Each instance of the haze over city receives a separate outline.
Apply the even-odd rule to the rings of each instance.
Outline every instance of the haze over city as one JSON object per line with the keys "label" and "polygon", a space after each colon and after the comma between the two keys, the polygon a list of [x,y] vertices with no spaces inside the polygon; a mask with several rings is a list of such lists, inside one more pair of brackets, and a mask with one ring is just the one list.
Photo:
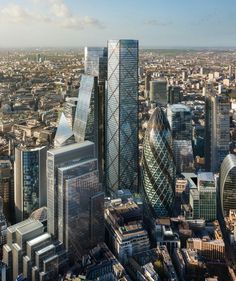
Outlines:
{"label": "haze over city", "polygon": [[85,45],[90,45],[103,46],[108,38],[139,38],[141,47],[236,47],[236,4],[234,0],[223,1],[219,0],[212,1],[200,0],[196,1],[192,0],[183,0],[179,1],[173,0],[150,0],[146,1],[136,0],[99,0],[9,0],[0,0],[0,47],[81,47]]}

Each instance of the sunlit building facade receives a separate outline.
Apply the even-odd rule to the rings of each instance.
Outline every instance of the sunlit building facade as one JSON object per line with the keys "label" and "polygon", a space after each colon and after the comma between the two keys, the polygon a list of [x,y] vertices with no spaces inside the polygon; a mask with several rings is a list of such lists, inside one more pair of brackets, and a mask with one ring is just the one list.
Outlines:
{"label": "sunlit building facade", "polygon": [[101,190],[101,187],[99,183],[99,176],[97,159],[93,158],[93,159],[86,160],[73,165],[69,165],[58,169],[58,219],[58,239],[63,242],[70,255],[73,260],[80,258],[98,243],[104,241],[104,227],[103,229],[104,221],[104,194]]}
{"label": "sunlit building facade", "polygon": [[139,160],[138,153],[138,55],[139,51],[138,46],[138,41],[134,40],[110,40],[108,43],[108,90],[106,98],[106,107],[105,126],[106,130],[105,143],[105,153],[106,165],[105,169],[106,185],[108,192],[113,193],[120,188],[129,189],[135,191],[138,189],[138,158]]}
{"label": "sunlit building facade", "polygon": [[48,218],[48,232],[51,233],[54,237],[58,238],[58,178],[58,170],[59,168],[78,163],[83,160],[91,158],[94,158],[94,144],[88,141],[79,144],[77,143],[58,148],[52,149],[47,152],[47,196]]}
{"label": "sunlit building facade", "polygon": [[144,147],[142,163],[142,180],[145,203],[154,217],[163,217],[168,216],[171,214],[174,201],[175,179],[175,168],[171,133],[169,124],[164,112],[158,106],[153,113],[148,123],[144,141]]}
{"label": "sunlit building facade", "polygon": [[236,156],[232,154],[228,154],[221,165],[220,174],[220,191],[221,207],[222,213],[223,215],[228,214],[229,210],[231,209],[235,209],[236,207]]}
{"label": "sunlit building facade", "polygon": [[98,126],[98,100],[97,102],[98,95],[98,91],[97,78],[90,75],[82,75],[80,85],[76,110],[73,130],[75,137],[76,142],[83,142],[84,140],[88,140],[94,142],[96,147],[96,152],[97,150]]}

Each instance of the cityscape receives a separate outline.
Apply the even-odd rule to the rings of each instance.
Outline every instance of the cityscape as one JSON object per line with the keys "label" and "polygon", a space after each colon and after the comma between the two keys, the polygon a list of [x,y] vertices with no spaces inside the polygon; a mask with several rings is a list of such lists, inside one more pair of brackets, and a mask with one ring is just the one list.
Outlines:
{"label": "cityscape", "polygon": [[[151,5],[137,2],[137,12],[131,0],[127,0],[126,11],[123,4],[113,0],[107,8],[104,1],[78,4],[70,0],[48,0],[4,1],[0,3],[0,225],[0,281],[236,281],[236,47],[235,18],[236,4],[231,0],[226,0],[233,8],[228,12],[220,0],[216,0],[214,9],[202,0],[198,4],[185,0],[179,5],[172,0],[164,2],[150,0]],[[215,34],[211,34],[210,26],[215,25]],[[148,21],[142,18],[149,11]],[[94,11],[87,13],[94,3]],[[81,38],[74,38],[77,31]],[[200,7],[204,2],[205,10]],[[82,8],[78,14],[79,4]]]}

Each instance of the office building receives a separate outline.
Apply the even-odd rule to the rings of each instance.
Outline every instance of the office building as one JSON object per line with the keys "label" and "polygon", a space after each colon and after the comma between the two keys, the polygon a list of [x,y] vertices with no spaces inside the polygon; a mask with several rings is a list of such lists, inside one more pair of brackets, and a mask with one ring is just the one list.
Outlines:
{"label": "office building", "polygon": [[145,92],[144,90],[145,94],[145,98],[147,99],[149,98],[150,86],[151,76],[151,72],[146,72],[145,77]]}
{"label": "office building", "polygon": [[99,181],[97,158],[95,158],[95,148],[92,142],[86,141],[78,144],[74,144],[59,148],[53,149],[48,151],[47,159],[48,195],[48,232],[63,242],[69,253],[73,253],[75,259],[82,256],[97,243],[103,241],[103,195]]}
{"label": "office building", "polygon": [[55,280],[61,270],[65,267],[68,262],[67,256],[62,244],[57,241],[53,241],[50,234],[44,232],[44,227],[42,223],[36,220],[28,219],[7,228],[7,244],[4,245],[3,250],[3,261],[9,268],[9,277],[8,281],[16,281],[18,276],[21,276],[27,280],[37,281]]}
{"label": "office building", "polygon": [[[88,159],[94,157],[94,146],[92,143],[88,146],[89,142],[85,142],[77,145],[77,143],[58,148],[52,149],[47,152],[47,203],[48,211],[47,209],[48,221],[48,232],[52,234],[53,236],[58,237],[58,168],[76,163],[77,163],[82,159]],[[81,146],[85,148],[83,152],[81,152]],[[78,152],[80,151],[80,155]]]}
{"label": "office building", "polygon": [[106,130],[105,151],[105,166],[106,164],[105,172],[107,192],[113,193],[120,188],[136,191],[138,190],[138,171],[139,167],[138,144],[138,55],[139,57],[138,41],[134,40],[110,40],[108,43],[108,90],[106,98],[106,118],[105,126]]}
{"label": "office building", "polygon": [[229,152],[229,148],[230,136],[229,132],[230,130],[230,118],[229,114],[230,108],[230,103],[229,98],[224,94],[216,95],[213,89],[208,88],[208,93],[206,97],[205,106],[205,111],[206,113],[205,120],[205,167],[206,171],[218,172],[221,164],[226,156]]}
{"label": "office building", "polygon": [[0,196],[3,200],[3,212],[6,217],[8,221],[13,221],[14,207],[14,187],[13,172],[12,165],[10,161],[11,160],[0,160]]}
{"label": "office building", "polygon": [[190,108],[182,104],[176,104],[172,105],[167,106],[167,116],[170,126],[172,134],[173,139],[176,140],[192,140],[192,116]]}
{"label": "office building", "polygon": [[3,212],[3,200],[0,196],[0,258],[2,261],[2,252],[3,246],[6,242],[7,234],[7,221],[5,216]]}
{"label": "office building", "polygon": [[150,82],[150,91],[149,95],[150,99],[151,102],[155,102],[156,104],[161,105],[163,106],[167,104],[167,80],[163,78],[157,78],[159,79]]}
{"label": "office building", "polygon": [[124,202],[120,199],[113,199],[110,203],[105,209],[105,223],[107,242],[111,249],[117,257],[121,263],[126,263],[129,257],[139,252],[148,250],[150,247],[150,245],[147,231],[143,227],[142,215],[142,211],[136,203],[131,200]]}
{"label": "office building", "polygon": [[230,209],[235,209],[236,207],[236,156],[232,154],[228,154],[221,165],[220,174],[220,198],[222,214],[225,215],[229,214]]}
{"label": "office building", "polygon": [[189,197],[190,195],[189,200],[192,211],[192,215],[193,219],[203,219],[207,221],[212,221],[216,219],[217,217],[217,209],[216,186],[216,181],[214,177],[214,174],[209,172],[200,172],[202,173],[198,173],[197,180],[197,188],[191,188],[190,190]]}
{"label": "office building", "polygon": [[192,141],[188,140],[174,140],[173,143],[173,148],[174,156],[176,167],[176,172],[177,174],[181,174],[183,172],[194,172],[195,168],[194,167],[194,159],[193,154]]}
{"label": "office building", "polygon": [[[85,61],[85,75],[91,75],[98,78],[98,91],[96,99],[97,103],[97,109],[98,115],[94,117],[97,118],[98,124],[98,137],[97,141],[98,157],[99,169],[100,179],[102,179],[104,172],[104,161],[105,154],[104,156],[105,128],[105,95],[107,75],[107,48],[103,47],[85,47],[84,53]],[[92,139],[87,139],[90,140]]]}
{"label": "office building", "polygon": [[225,261],[225,245],[223,240],[222,239],[216,240],[211,240],[207,238],[202,239],[198,238],[189,238],[187,241],[187,249],[197,250],[201,256],[210,261],[217,260]]}
{"label": "office building", "polygon": [[181,102],[183,98],[183,94],[181,90],[180,86],[169,86],[168,89],[168,103],[171,104],[177,104]]}
{"label": "office building", "polygon": [[99,80],[106,80],[107,72],[107,48],[105,47],[85,47],[84,52],[84,70],[85,74],[94,76],[98,77]]}
{"label": "office building", "polygon": [[145,281],[154,280],[158,281],[163,280],[170,280],[175,281],[179,280],[174,267],[170,256],[166,247],[164,246],[160,246],[153,249],[144,251],[136,254],[129,258],[128,266],[126,264],[127,271],[130,276],[133,280],[140,280]]}
{"label": "office building", "polygon": [[80,272],[80,276],[84,280],[105,280],[120,281],[118,280],[126,281],[130,281],[130,279],[127,275],[124,268],[121,264],[108,248],[105,243],[100,243],[90,251],[89,254],[83,257],[84,264],[81,274]]}
{"label": "office building", "polygon": [[58,192],[58,239],[63,242],[67,251],[74,260],[80,258],[98,243],[104,241],[104,194],[101,190],[101,186],[99,184],[98,166],[97,159],[94,158],[82,161],[76,164],[58,168],[58,180],[59,178],[58,187],[59,187]]}
{"label": "office building", "polygon": [[170,216],[173,209],[175,186],[175,168],[171,133],[169,124],[164,112],[158,106],[154,111],[148,123],[145,135],[144,144],[142,164],[143,194],[146,205],[154,217]]}
{"label": "office building", "polygon": [[40,207],[45,206],[47,201],[46,182],[46,159],[47,147],[39,147],[35,148],[29,147],[25,147],[21,146],[16,148],[15,151],[14,175],[15,177],[14,185],[15,193],[15,211],[16,221],[19,222],[29,217],[32,212]]}

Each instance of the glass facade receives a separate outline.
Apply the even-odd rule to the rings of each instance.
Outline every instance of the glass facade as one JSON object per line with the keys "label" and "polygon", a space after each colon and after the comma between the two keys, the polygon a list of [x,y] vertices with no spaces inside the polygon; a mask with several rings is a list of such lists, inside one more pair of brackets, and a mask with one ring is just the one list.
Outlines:
{"label": "glass facade", "polygon": [[98,116],[96,116],[98,123],[98,142],[97,147],[98,151],[99,169],[99,173],[102,181],[104,170],[104,154],[105,124],[104,125],[105,118],[105,94],[107,75],[107,48],[103,47],[85,47],[84,53],[85,61],[85,74],[94,76],[98,78],[98,98],[97,96]]}
{"label": "glass facade", "polygon": [[217,211],[216,190],[216,184],[213,173],[203,173],[203,172],[198,174],[198,184],[199,196],[199,200],[200,218],[202,218],[206,220],[207,221],[212,221],[216,219],[217,217]]}
{"label": "glass facade", "polygon": [[174,140],[192,140],[192,115],[190,110],[191,109],[186,106],[181,104],[173,104],[175,105],[168,106],[167,109],[167,116],[170,126],[172,132],[172,136]]}
{"label": "glass facade", "polygon": [[[54,149],[48,151],[47,158],[47,180],[48,182],[47,187],[47,191],[48,221],[48,232],[52,234],[54,237],[58,238],[58,226],[59,218],[61,223],[62,218],[62,214],[63,208],[61,208],[59,213],[59,202],[61,202],[63,193],[59,193],[59,179],[58,169],[61,168],[77,164],[85,160],[89,159],[94,158],[94,143],[87,141],[81,143],[77,143]],[[58,217],[60,212],[60,218]]]}
{"label": "glass facade", "polygon": [[194,164],[193,150],[192,145],[192,141],[188,140],[174,140],[173,143],[173,148],[175,161],[176,167],[176,172],[177,174],[181,174],[183,172],[193,172],[195,171]]}
{"label": "glass facade", "polygon": [[163,105],[163,106],[167,104],[167,80],[163,78],[159,78],[159,79],[152,81],[150,81],[150,91],[149,95],[150,101],[157,103],[155,104]]}
{"label": "glass facade", "polygon": [[106,100],[106,120],[105,124],[106,132],[105,140],[106,170],[106,184],[108,191],[112,193],[121,188],[136,191],[138,188],[138,107],[138,41],[134,40],[110,40],[108,43],[108,90]]}
{"label": "glass facade", "polygon": [[54,140],[54,145],[55,147],[59,147],[67,145],[75,142],[74,134],[63,112],[60,117],[60,118],[56,133]]}
{"label": "glass facade", "polygon": [[221,205],[222,213],[223,215],[228,214],[229,210],[231,209],[235,209],[236,207],[236,156],[232,154],[228,154],[230,155],[227,155],[223,162],[221,166],[220,173],[220,193]]}
{"label": "glass facade", "polygon": [[142,164],[142,170],[143,190],[145,203],[154,217],[159,217],[168,216],[171,214],[174,201],[175,179],[175,169],[174,158],[172,148],[172,140],[170,128],[167,118],[161,108],[157,107],[153,113],[148,123],[144,141],[144,146]]}
{"label": "glass facade", "polygon": [[106,80],[107,76],[107,48],[105,47],[85,47],[84,51],[84,55],[85,63],[84,62],[85,68],[85,74],[94,76],[98,77],[99,81],[103,81]]}
{"label": "glass facade", "polygon": [[[103,241],[104,237],[103,219],[104,215],[103,216],[104,195],[101,191],[101,187],[99,183],[99,178],[97,160],[95,159],[91,159],[77,164],[59,169],[58,179],[59,177],[59,194],[58,198],[59,204],[59,214],[58,226],[59,240],[65,244],[66,248],[73,257],[73,259],[79,258],[98,243]],[[78,243],[78,241],[83,241],[83,243]]]}
{"label": "glass facade", "polygon": [[71,129],[73,129],[74,123],[75,115],[77,104],[78,98],[73,98],[71,97],[66,99],[66,102],[64,106],[64,114],[68,122]]}
{"label": "glass facade", "polygon": [[97,121],[97,100],[98,96],[97,91],[98,87],[97,86],[97,78],[92,76],[86,75],[82,75],[80,85],[78,99],[75,116],[74,126],[74,130],[75,138],[77,142],[84,142],[82,141],[87,140],[97,143],[97,132],[98,128]]}
{"label": "glass facade", "polygon": [[21,148],[16,148],[15,171],[15,204],[17,221],[20,221],[29,217],[32,212],[42,206],[46,205],[46,150],[47,152],[46,146],[42,148],[31,149]]}
{"label": "glass facade", "polygon": [[226,156],[229,152],[230,134],[229,135],[230,127],[230,117],[229,113],[230,109],[230,103],[229,99],[226,95],[222,94],[220,96],[215,94],[213,89],[211,93],[209,88],[208,90],[208,94],[206,98],[205,109],[206,113],[205,138],[207,140],[205,143],[205,166],[207,171],[215,172],[219,172],[220,166]]}

